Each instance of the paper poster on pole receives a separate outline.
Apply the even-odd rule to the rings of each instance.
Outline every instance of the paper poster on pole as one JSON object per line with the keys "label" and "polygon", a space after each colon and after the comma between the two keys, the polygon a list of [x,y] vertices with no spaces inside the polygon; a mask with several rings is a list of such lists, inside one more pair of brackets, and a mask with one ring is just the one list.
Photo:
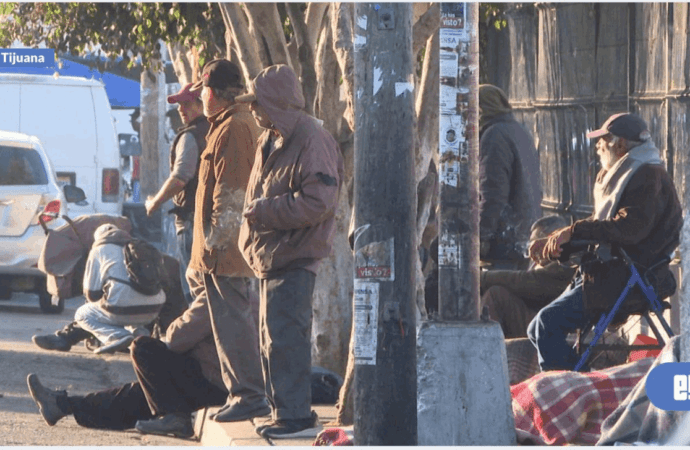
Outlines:
{"label": "paper poster on pole", "polygon": [[354,283],[354,309],[353,318],[355,322],[355,343],[354,348],[355,364],[370,365],[376,365],[376,356],[378,324],[379,284],[378,282],[365,281],[355,278]]}

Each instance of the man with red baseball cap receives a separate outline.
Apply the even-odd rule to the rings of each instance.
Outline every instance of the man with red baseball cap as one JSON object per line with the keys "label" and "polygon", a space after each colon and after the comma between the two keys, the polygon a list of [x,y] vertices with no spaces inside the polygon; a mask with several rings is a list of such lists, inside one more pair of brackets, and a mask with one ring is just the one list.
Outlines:
{"label": "man with red baseball cap", "polygon": [[183,124],[178,130],[170,149],[170,174],[159,191],[145,201],[146,213],[150,216],[167,201],[172,199],[174,206],[169,212],[175,215],[175,223],[180,263],[180,276],[185,297],[188,304],[192,303],[192,295],[185,275],[191,257],[193,225],[192,221],[195,202],[200,156],[206,145],[205,138],[210,126],[209,122],[203,112],[203,105],[197,92],[191,91],[192,82],[179,89],[179,93],[168,96],[167,101],[171,104],[176,104]]}
{"label": "man with red baseball cap", "polygon": [[[576,221],[570,226],[557,230],[546,238],[537,241],[529,248],[530,258],[542,265],[560,257],[563,245],[571,241],[598,241],[595,263],[583,264],[571,284],[558,298],[541,310],[528,326],[527,335],[538,350],[539,362],[542,370],[573,369],[580,358],[566,341],[567,334],[581,328],[611,309],[623,290],[630,274],[628,269],[620,259],[611,257],[623,249],[638,266],[645,269],[673,252],[678,245],[680,232],[683,223],[682,210],[676,190],[643,119],[632,113],[621,113],[610,116],[599,129],[587,134],[588,139],[598,138],[596,147],[602,166],[594,184],[594,211],[591,217]],[[658,267],[653,274],[652,285],[657,296],[661,299],[673,294],[676,288],[675,280],[666,263]],[[626,310],[633,311],[647,303],[640,289],[633,289],[625,300]]]}

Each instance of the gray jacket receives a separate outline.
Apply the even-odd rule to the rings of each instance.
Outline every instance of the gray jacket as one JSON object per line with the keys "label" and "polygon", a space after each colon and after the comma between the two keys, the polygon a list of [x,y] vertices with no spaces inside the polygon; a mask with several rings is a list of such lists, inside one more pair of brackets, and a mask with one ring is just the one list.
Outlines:
{"label": "gray jacket", "polygon": [[533,222],[541,216],[541,204],[542,196],[540,168],[538,155],[532,138],[514,118],[512,113],[492,117],[480,131],[480,162],[479,173],[480,195],[480,225],[481,241],[489,243],[488,253],[483,252],[482,260],[511,259],[509,246],[517,243],[521,250],[529,240],[530,228]]}

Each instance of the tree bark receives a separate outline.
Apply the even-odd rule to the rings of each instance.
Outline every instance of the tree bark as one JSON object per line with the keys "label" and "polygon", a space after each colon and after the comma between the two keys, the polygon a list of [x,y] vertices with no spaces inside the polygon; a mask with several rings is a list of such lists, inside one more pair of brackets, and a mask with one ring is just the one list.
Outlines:
{"label": "tree bark", "polygon": [[294,36],[298,49],[298,56],[300,67],[300,71],[303,93],[305,100],[305,109],[309,114],[313,114],[314,110],[314,104],[317,85],[317,80],[314,62],[314,48],[309,45],[309,32],[305,21],[305,17],[301,10],[301,5],[297,3],[287,3],[287,9],[294,32]]}
{"label": "tree bark", "polygon": [[282,25],[278,11],[275,3],[244,3],[245,8],[250,24],[250,30],[259,45],[265,52],[266,58],[264,61],[264,67],[279,64],[284,64],[292,66],[286,43]]}
{"label": "tree bark", "polygon": [[238,55],[246,83],[251,80],[262,70],[264,66],[260,57],[260,51],[256,41],[249,29],[249,23],[244,13],[239,4],[235,3],[219,3],[226,28],[231,29],[233,45]]}
{"label": "tree bark", "polygon": [[178,43],[167,44],[168,49],[175,73],[181,86],[184,86],[198,78],[198,56],[195,51],[184,46]]}
{"label": "tree bark", "polygon": [[440,3],[432,3],[427,10],[417,21],[413,27],[413,55],[417,55],[421,49],[432,35],[438,31],[440,24]]}
{"label": "tree bark", "polygon": [[344,117],[351,131],[355,129],[354,106],[354,56],[353,37],[354,5],[350,3],[334,3],[330,15],[330,23],[333,39],[333,46],[342,77],[344,96],[347,106],[344,113]]}

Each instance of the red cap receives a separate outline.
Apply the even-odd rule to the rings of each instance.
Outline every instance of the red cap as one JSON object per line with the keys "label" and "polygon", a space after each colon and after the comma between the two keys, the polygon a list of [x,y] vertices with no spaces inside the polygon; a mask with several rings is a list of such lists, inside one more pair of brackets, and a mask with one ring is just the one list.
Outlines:
{"label": "red cap", "polygon": [[168,96],[167,99],[168,103],[172,104],[179,103],[185,101],[191,101],[199,99],[200,95],[200,91],[192,91],[190,90],[193,84],[194,83],[188,83],[176,94]]}

